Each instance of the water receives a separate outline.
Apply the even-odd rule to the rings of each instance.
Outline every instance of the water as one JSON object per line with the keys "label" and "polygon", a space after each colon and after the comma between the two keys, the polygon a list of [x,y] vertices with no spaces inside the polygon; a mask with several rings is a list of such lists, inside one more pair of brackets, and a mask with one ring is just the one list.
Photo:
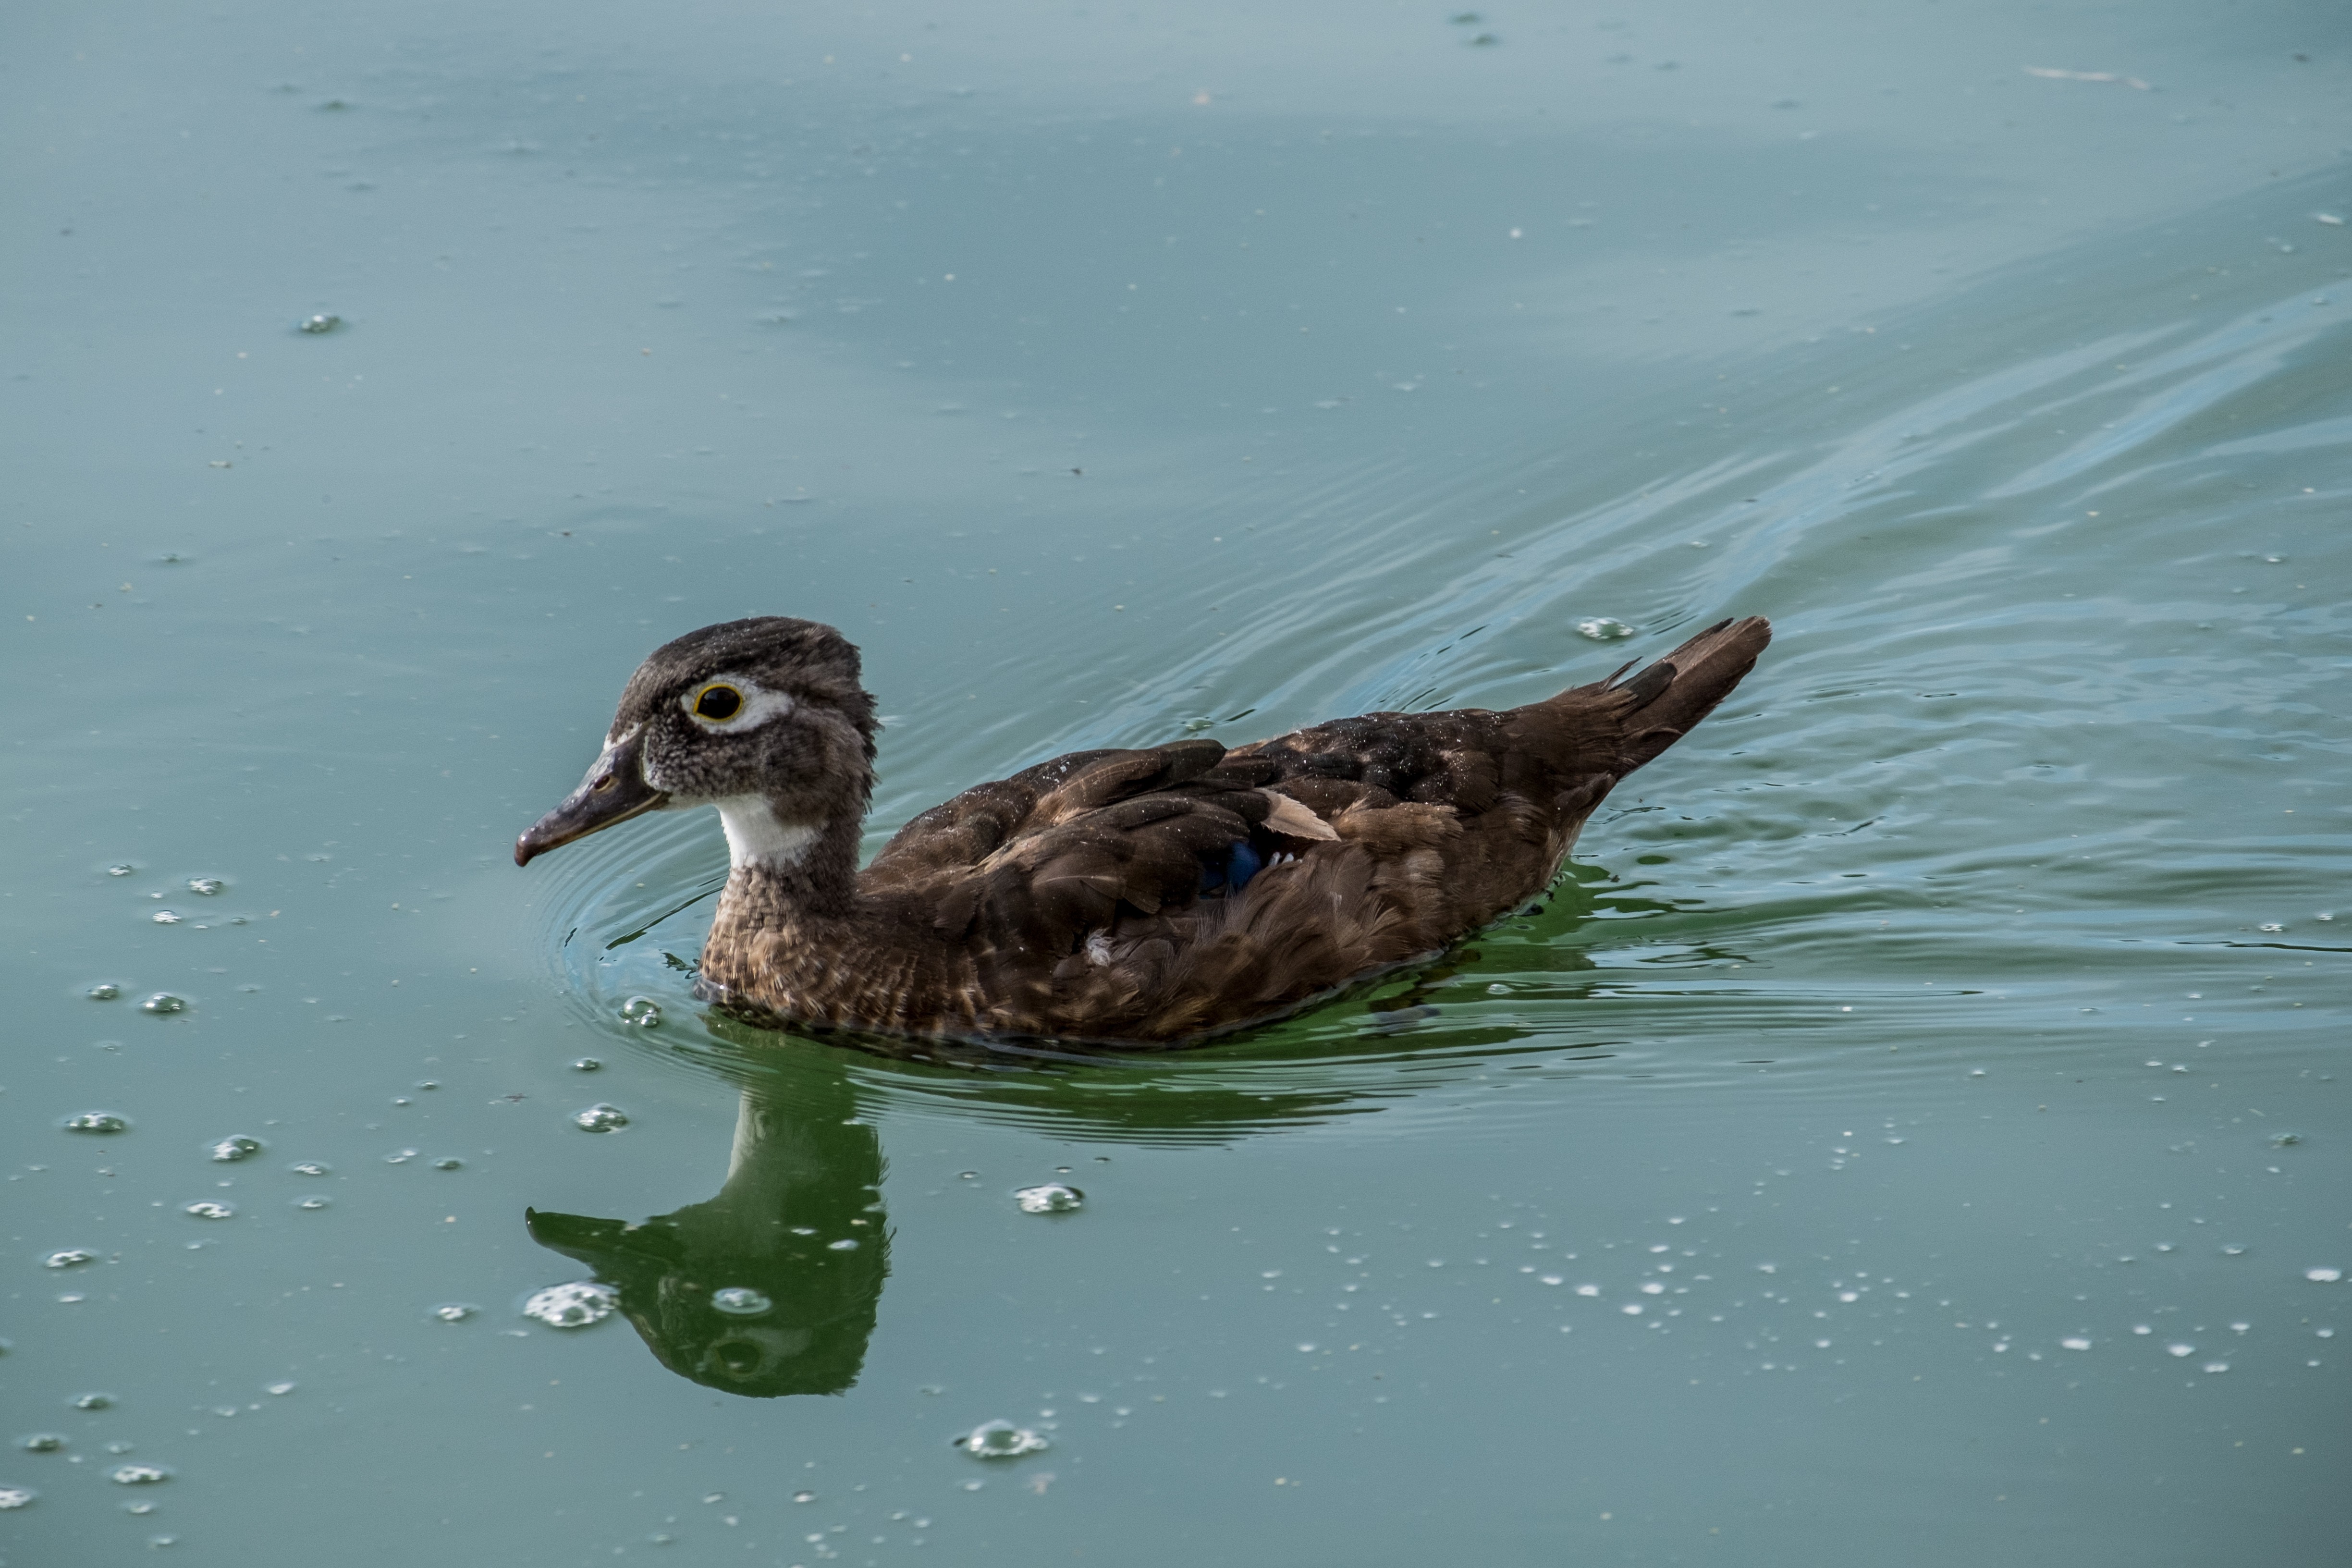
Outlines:
{"label": "water", "polygon": [[[1002,6],[979,13],[410,5],[333,18],[265,0],[232,11],[36,9],[7,21],[5,424],[19,443],[5,518],[11,1051],[0,1074],[10,1248],[0,1387],[63,1450],[0,1456],[7,1563],[216,1562],[603,1561],[651,1549],[681,1562],[1200,1562],[1664,1560],[2333,1564],[2346,1527],[2346,806],[2351,57],[2337,7],[1723,6],[1510,10]],[[1740,695],[1608,803],[1555,894],[1421,974],[1199,1056],[1135,1063],[856,1052],[707,1019],[688,977],[725,853],[709,816],[637,821],[516,871],[512,836],[576,783],[643,653],[692,626],[755,612],[824,617],[860,642],[887,725],[872,840],[961,786],[1078,745],[1258,734],[1363,709],[1521,702],[1748,612],[1779,637]],[[990,1415],[1052,1447],[982,1468],[945,1439]],[[1087,1194],[1066,1224],[1006,1200],[1051,1174]],[[626,1136],[580,1137],[581,1063]],[[591,1321],[559,1332],[524,1305],[552,1287]],[[232,1131],[269,1157],[213,1163]]]}

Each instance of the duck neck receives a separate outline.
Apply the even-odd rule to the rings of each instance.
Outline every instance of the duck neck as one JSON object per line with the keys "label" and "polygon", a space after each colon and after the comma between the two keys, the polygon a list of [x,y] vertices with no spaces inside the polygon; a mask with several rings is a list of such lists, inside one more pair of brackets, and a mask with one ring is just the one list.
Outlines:
{"label": "duck neck", "polygon": [[772,798],[756,795],[723,798],[717,803],[730,847],[730,873],[723,900],[738,917],[835,918],[847,914],[855,900],[862,820],[855,812],[844,811],[814,823],[791,820]]}

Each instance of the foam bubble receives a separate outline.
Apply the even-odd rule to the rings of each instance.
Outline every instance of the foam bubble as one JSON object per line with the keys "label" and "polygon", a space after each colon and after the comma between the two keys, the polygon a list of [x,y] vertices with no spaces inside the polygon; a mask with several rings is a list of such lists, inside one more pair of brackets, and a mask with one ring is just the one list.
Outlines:
{"label": "foam bubble", "polygon": [[1034,1430],[1018,1427],[1010,1422],[999,1419],[985,1422],[952,1441],[972,1457],[990,1459],[1017,1457],[1046,1449],[1050,1445],[1046,1439]]}
{"label": "foam bubble", "polygon": [[746,1287],[727,1287],[711,1292],[710,1302],[712,1309],[725,1314],[740,1317],[755,1317],[770,1311],[773,1305],[772,1299],[759,1290]]}
{"label": "foam bubble", "polygon": [[1084,1193],[1078,1189],[1060,1183],[1051,1183],[1017,1189],[1013,1195],[1021,1212],[1034,1214],[1060,1214],[1076,1212],[1084,1205]]}
{"label": "foam bubble", "polygon": [[531,1294],[522,1306],[523,1314],[555,1328],[572,1329],[593,1325],[612,1315],[617,1307],[618,1294],[613,1287],[592,1281],[574,1281],[550,1287]]}

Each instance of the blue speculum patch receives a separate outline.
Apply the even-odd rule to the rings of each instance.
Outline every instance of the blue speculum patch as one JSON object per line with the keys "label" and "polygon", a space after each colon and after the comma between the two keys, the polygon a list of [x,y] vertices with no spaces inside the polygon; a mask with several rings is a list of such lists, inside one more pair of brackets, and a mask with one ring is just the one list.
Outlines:
{"label": "blue speculum patch", "polygon": [[1223,863],[1204,863],[1202,874],[1201,889],[1203,894],[1223,889],[1239,893],[1263,868],[1263,859],[1246,839],[1231,846]]}

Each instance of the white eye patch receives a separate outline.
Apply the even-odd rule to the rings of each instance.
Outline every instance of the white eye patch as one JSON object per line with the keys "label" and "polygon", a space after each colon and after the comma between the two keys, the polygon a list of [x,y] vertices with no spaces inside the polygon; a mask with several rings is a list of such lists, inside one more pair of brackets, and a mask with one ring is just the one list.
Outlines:
{"label": "white eye patch", "polygon": [[698,727],[710,733],[735,733],[750,730],[793,711],[794,702],[788,694],[764,689],[747,678],[721,674],[698,683],[680,697],[681,707]]}

